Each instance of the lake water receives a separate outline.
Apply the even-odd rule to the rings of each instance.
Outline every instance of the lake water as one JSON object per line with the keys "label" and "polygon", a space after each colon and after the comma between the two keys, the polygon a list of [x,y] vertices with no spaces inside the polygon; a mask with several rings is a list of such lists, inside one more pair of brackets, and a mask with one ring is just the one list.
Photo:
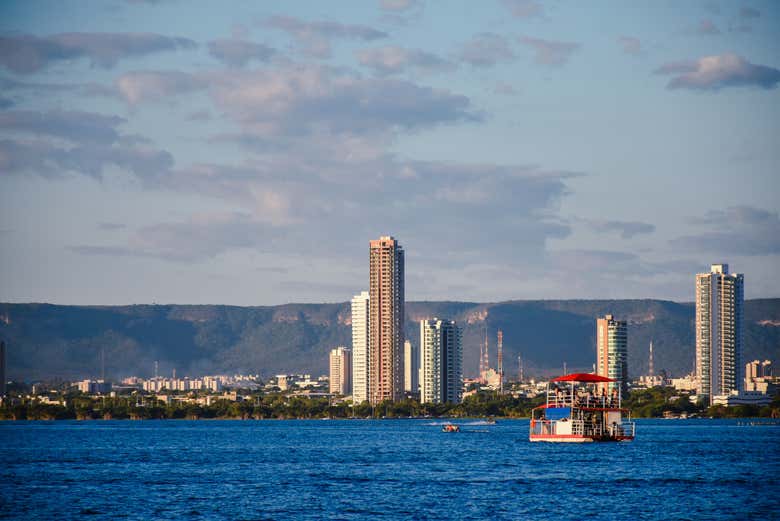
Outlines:
{"label": "lake water", "polygon": [[431,420],[335,421],[184,421],[0,422],[0,517],[16,519],[357,519],[777,519],[780,514],[780,426],[742,427],[735,421],[701,420],[638,420],[636,441],[628,443],[550,444],[528,442],[528,421],[501,421],[492,426],[461,420],[461,433],[441,433],[441,427]]}

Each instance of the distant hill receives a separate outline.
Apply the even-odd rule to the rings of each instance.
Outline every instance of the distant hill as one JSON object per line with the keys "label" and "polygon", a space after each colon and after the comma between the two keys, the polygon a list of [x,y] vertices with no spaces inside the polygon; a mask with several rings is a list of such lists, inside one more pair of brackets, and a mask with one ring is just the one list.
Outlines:
{"label": "distant hill", "polygon": [[[100,376],[100,352],[104,349],[106,376],[115,378],[129,375],[150,376],[157,359],[161,374],[169,375],[175,367],[178,375],[234,372],[257,373],[267,376],[282,372],[327,373],[327,353],[334,346],[351,344],[349,303],[325,304],[291,304],[276,306],[248,307],[197,305],[71,306],[0,303],[0,337],[7,341],[8,379],[31,380],[56,378],[73,379]],[[570,369],[590,369],[595,357],[595,318],[608,312],[629,322],[629,372],[632,376],[646,373],[648,342],[653,339],[656,370],[665,369],[676,376],[691,371],[694,360],[694,304],[654,300],[553,300],[549,301],[513,301],[485,304],[465,302],[407,302],[406,337],[419,344],[418,320],[435,316],[453,318],[464,326],[464,369],[467,376],[477,373],[479,348],[487,326],[492,366],[496,361],[496,329],[504,331],[504,365],[507,375],[516,375],[518,353],[524,358],[526,375],[561,373],[564,361]],[[780,364],[780,299],[760,299],[745,301],[745,359],[771,359]]]}

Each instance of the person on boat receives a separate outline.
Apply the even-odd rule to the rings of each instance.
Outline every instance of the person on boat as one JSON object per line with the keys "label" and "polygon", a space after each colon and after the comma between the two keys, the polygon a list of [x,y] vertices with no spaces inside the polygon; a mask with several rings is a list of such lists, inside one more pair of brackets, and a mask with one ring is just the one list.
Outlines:
{"label": "person on boat", "polygon": [[601,407],[605,407],[606,405],[607,398],[606,395],[606,388],[604,387],[602,387],[601,394]]}
{"label": "person on boat", "polygon": [[610,406],[613,407],[617,407],[618,405],[618,393],[617,388],[613,388],[611,396]]}

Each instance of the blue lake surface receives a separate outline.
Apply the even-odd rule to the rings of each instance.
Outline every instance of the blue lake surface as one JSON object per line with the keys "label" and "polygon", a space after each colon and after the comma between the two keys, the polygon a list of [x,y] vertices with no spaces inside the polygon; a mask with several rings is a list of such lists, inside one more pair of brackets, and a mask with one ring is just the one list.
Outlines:
{"label": "blue lake surface", "polygon": [[628,443],[556,444],[528,442],[528,420],[500,421],[493,427],[462,419],[460,433],[441,433],[440,422],[428,420],[264,421],[114,421],[0,422],[0,519],[348,519],[778,519],[780,515],[780,426],[747,427],[733,420],[638,420],[636,441]]}

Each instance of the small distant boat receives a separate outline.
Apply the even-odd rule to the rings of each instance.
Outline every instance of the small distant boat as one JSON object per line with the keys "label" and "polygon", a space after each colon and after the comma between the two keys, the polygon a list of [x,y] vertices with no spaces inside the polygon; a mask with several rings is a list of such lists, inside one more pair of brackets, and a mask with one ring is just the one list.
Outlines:
{"label": "small distant boat", "polygon": [[449,423],[450,424],[445,424],[442,428],[442,432],[460,432],[460,429],[458,425],[453,424]]}
{"label": "small distant boat", "polygon": [[631,421],[630,412],[621,407],[621,396],[618,386],[614,392],[614,396],[609,397],[602,391],[601,397],[597,392],[598,386],[604,389],[606,385],[617,380],[593,374],[575,373],[555,378],[547,385],[547,399],[545,404],[533,409],[530,425],[529,441],[534,442],[588,442],[611,441],[632,441],[635,436],[635,423]]}

